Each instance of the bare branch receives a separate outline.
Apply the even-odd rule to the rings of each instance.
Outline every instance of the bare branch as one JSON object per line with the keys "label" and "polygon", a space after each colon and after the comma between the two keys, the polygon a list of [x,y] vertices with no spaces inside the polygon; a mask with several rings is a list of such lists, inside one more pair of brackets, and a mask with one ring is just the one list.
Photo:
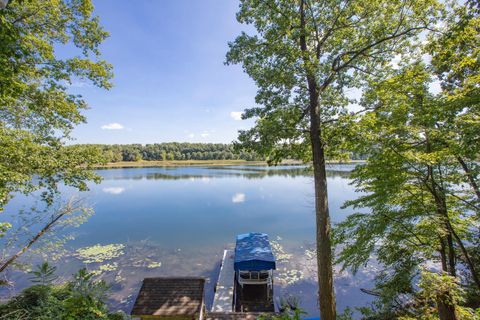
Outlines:
{"label": "bare branch", "polygon": [[41,237],[46,233],[62,218],[66,215],[70,214],[79,210],[81,210],[80,201],[78,200],[70,200],[67,204],[54,215],[53,215],[51,219],[32,239],[23,247],[15,254],[2,264],[0,268],[0,273],[2,272],[18,258],[24,253]]}

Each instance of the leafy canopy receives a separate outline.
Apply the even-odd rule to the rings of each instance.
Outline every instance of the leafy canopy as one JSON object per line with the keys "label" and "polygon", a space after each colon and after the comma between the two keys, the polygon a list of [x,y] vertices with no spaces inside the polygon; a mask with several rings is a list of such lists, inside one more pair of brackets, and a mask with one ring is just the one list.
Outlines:
{"label": "leafy canopy", "polygon": [[[368,111],[355,126],[356,138],[351,141],[357,152],[369,152],[366,165],[357,167],[353,174],[353,183],[362,194],[359,198],[345,203],[358,211],[336,227],[336,242],[344,245],[338,259],[344,266],[356,269],[369,263],[374,256],[384,269],[377,277],[374,293],[377,297],[372,311],[377,317],[412,316],[421,315],[435,320],[440,312],[430,302],[441,294],[444,303],[455,306],[457,313],[471,313],[463,306],[477,306],[480,287],[478,264],[480,257],[478,247],[480,220],[480,193],[478,189],[479,173],[478,161],[480,154],[478,147],[480,129],[478,77],[480,69],[478,45],[478,10],[468,2],[449,10],[441,32],[430,34],[421,55],[427,53],[432,57],[430,65],[419,61],[418,56],[403,56],[399,69],[385,79],[371,81],[362,101]],[[440,81],[441,91],[434,95],[429,88],[435,79]],[[442,272],[428,274],[420,267],[433,265]],[[466,290],[455,290],[457,285]]]}
{"label": "leafy canopy", "polygon": [[[394,56],[404,51],[421,31],[431,27],[439,6],[434,0],[416,1],[305,1],[305,31],[301,27],[300,1],[274,0],[265,1],[253,0],[242,0],[237,16],[238,22],[254,25],[256,33],[250,35],[244,32],[229,44],[230,50],[227,55],[227,64],[242,64],[244,70],[255,82],[258,88],[256,99],[257,107],[246,109],[243,118],[257,118],[255,128],[240,132],[241,147],[252,149],[269,156],[272,162],[288,157],[311,160],[308,116],[309,98],[307,75],[314,79],[314,85],[319,93],[318,101],[323,143],[329,157],[341,157],[350,118],[348,106],[356,100],[348,97],[350,89],[361,87],[365,79],[373,75],[378,76],[386,69]],[[302,35],[306,35],[306,50],[301,50],[300,41]]]}
{"label": "leafy canopy", "polygon": [[[99,46],[108,35],[101,26],[98,18],[93,13],[93,6],[90,0],[23,0],[11,0],[4,9],[0,9],[0,207],[0,211],[15,192],[29,193],[42,188],[45,201],[51,203],[59,181],[82,190],[86,189],[86,181],[99,179],[90,169],[93,163],[101,161],[98,152],[94,149],[82,146],[73,146],[65,150],[64,144],[74,126],[85,121],[82,111],[88,106],[81,96],[71,93],[70,85],[76,81],[87,81],[100,88],[107,89],[111,88],[112,66],[100,58]],[[66,56],[64,48],[68,48],[70,52],[74,52],[73,56]]]}

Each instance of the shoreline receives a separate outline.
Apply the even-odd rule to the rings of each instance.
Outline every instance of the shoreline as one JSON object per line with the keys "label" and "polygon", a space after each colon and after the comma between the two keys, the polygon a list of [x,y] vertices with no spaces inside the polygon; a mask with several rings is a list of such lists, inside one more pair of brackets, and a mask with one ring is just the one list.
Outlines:
{"label": "shoreline", "polygon": [[[94,169],[138,168],[161,167],[170,167],[193,166],[233,166],[237,165],[258,166],[268,166],[267,161],[229,160],[167,160],[165,161],[162,160],[158,161],[125,161],[109,163],[102,165],[95,166]],[[352,164],[365,162],[362,160],[349,160],[348,162],[340,161],[326,161],[327,164]],[[286,160],[278,165],[301,165],[306,163],[296,160]]]}

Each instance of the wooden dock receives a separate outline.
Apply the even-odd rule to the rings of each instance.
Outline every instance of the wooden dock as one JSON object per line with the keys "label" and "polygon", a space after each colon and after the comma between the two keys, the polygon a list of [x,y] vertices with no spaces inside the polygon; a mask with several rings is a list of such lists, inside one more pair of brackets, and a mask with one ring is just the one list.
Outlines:
{"label": "wooden dock", "polygon": [[213,302],[211,312],[233,312],[234,287],[234,279],[235,275],[234,266],[234,250],[224,250],[224,253],[221,266],[219,277],[217,284]]}

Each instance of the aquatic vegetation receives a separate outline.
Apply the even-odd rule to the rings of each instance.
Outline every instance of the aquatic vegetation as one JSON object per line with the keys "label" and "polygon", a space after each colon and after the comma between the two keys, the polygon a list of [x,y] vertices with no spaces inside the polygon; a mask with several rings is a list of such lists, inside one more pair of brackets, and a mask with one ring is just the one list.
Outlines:
{"label": "aquatic vegetation", "polygon": [[114,262],[115,263],[109,263],[102,265],[99,266],[99,269],[91,271],[91,273],[95,275],[96,276],[101,275],[101,274],[106,272],[113,271],[117,270],[118,267],[118,263]]}
{"label": "aquatic vegetation", "polygon": [[305,257],[306,255],[307,259],[312,260],[316,260],[316,251],[312,249],[313,250],[307,249],[305,251]]}
{"label": "aquatic vegetation", "polygon": [[284,285],[291,285],[305,278],[304,274],[301,270],[293,269],[281,268],[283,269],[278,270],[276,279],[279,284]]}
{"label": "aquatic vegetation", "polygon": [[271,240],[270,243],[276,259],[278,265],[275,277],[277,283],[285,286],[293,284],[305,278],[305,274],[302,270],[296,269],[292,262],[298,259],[293,259],[293,253],[287,253],[286,251],[280,242],[282,239],[281,237],[277,236],[276,240]]}
{"label": "aquatic vegetation", "polygon": [[124,251],[125,245],[121,244],[114,244],[102,245],[98,244],[90,247],[81,248],[76,251],[76,255],[81,259],[82,259],[84,263],[101,263],[105,261],[114,259],[119,257],[124,254]]}
{"label": "aquatic vegetation", "polygon": [[120,271],[115,275],[114,281],[117,283],[120,283],[124,281],[125,281],[125,277],[122,276],[122,270],[118,270]]}
{"label": "aquatic vegetation", "polygon": [[277,236],[277,240],[271,240],[270,243],[277,262],[287,262],[292,258],[292,254],[288,254],[280,243],[281,238]]}
{"label": "aquatic vegetation", "polygon": [[161,267],[162,263],[161,262],[157,262],[154,261],[150,262],[147,266],[147,268],[151,269],[156,268],[157,268]]}

